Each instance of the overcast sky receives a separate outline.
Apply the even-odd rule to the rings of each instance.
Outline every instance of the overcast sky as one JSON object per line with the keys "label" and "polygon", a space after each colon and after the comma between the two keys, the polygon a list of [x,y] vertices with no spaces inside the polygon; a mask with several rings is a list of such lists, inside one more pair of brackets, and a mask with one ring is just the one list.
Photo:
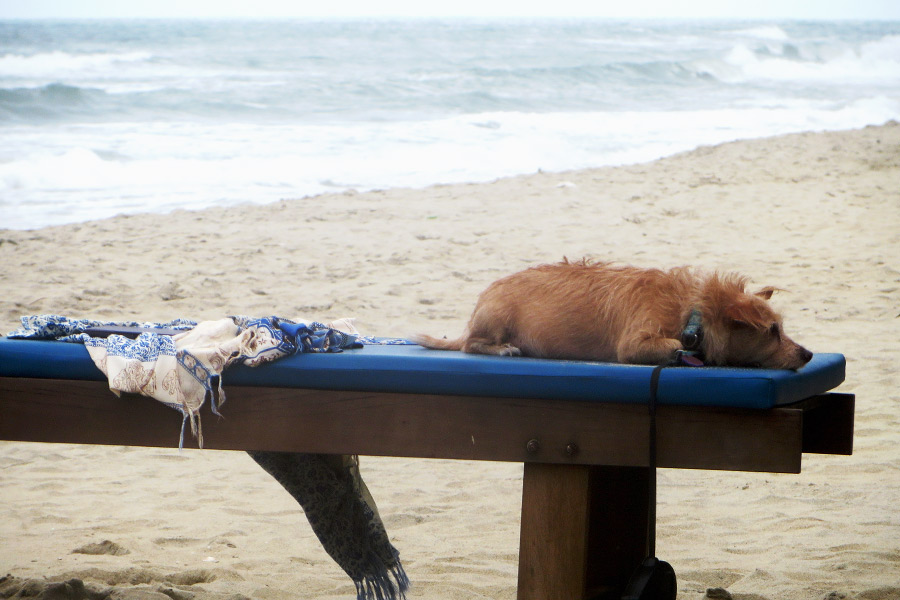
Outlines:
{"label": "overcast sky", "polygon": [[0,0],[0,18],[211,17],[414,17],[441,16],[497,17],[560,16],[679,18],[824,19],[879,19],[900,20],[900,0],[578,0],[236,0]]}

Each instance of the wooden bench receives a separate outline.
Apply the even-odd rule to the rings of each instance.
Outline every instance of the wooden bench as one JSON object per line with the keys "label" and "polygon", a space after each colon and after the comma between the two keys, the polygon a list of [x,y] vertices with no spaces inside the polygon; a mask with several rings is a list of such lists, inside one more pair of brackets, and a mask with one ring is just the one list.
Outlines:
{"label": "wooden bench", "polygon": [[[335,355],[300,355],[255,369],[239,367],[225,373],[224,420],[208,413],[203,416],[205,448],[225,450],[256,450],[522,462],[524,469],[518,585],[518,599],[555,600],[618,598],[633,570],[646,555],[649,512],[648,410],[646,405],[651,367],[461,355],[409,346],[368,346]],[[733,369],[667,369],[662,372],[657,415],[657,457],[658,467],[799,473],[803,453],[851,454],[855,396],[842,393],[824,393],[844,380],[844,361],[841,355],[822,354],[798,372]],[[0,339],[0,439],[13,441],[177,447],[182,415],[147,397],[113,395],[81,345]]]}

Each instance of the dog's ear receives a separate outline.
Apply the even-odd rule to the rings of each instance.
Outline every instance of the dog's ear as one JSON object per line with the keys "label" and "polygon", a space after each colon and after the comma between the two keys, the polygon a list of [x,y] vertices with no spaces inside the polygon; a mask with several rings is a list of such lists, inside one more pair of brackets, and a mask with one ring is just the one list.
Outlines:
{"label": "dog's ear", "polygon": [[753,294],[764,299],[765,300],[769,300],[776,291],[783,291],[777,288],[770,286],[766,286]]}

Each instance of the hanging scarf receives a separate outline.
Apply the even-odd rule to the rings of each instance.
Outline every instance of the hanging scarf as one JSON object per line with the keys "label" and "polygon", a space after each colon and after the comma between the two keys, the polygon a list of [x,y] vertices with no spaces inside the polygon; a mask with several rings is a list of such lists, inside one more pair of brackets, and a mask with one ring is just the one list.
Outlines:
{"label": "hanging scarf", "polygon": [[249,452],[250,456],[282,485],[302,507],[312,528],[326,551],[355,582],[358,600],[391,600],[404,598],[410,583],[399,559],[399,553],[390,542],[374,501],[360,475],[358,467],[358,458],[354,456],[271,452]]}

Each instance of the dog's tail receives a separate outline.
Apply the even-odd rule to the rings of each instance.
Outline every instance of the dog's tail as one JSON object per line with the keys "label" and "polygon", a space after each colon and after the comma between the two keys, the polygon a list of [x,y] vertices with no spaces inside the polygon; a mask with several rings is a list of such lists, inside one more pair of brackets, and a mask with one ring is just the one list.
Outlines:
{"label": "dog's tail", "polygon": [[422,334],[417,334],[410,337],[410,340],[426,348],[441,350],[461,350],[463,345],[463,337],[451,340],[444,338],[437,338]]}

